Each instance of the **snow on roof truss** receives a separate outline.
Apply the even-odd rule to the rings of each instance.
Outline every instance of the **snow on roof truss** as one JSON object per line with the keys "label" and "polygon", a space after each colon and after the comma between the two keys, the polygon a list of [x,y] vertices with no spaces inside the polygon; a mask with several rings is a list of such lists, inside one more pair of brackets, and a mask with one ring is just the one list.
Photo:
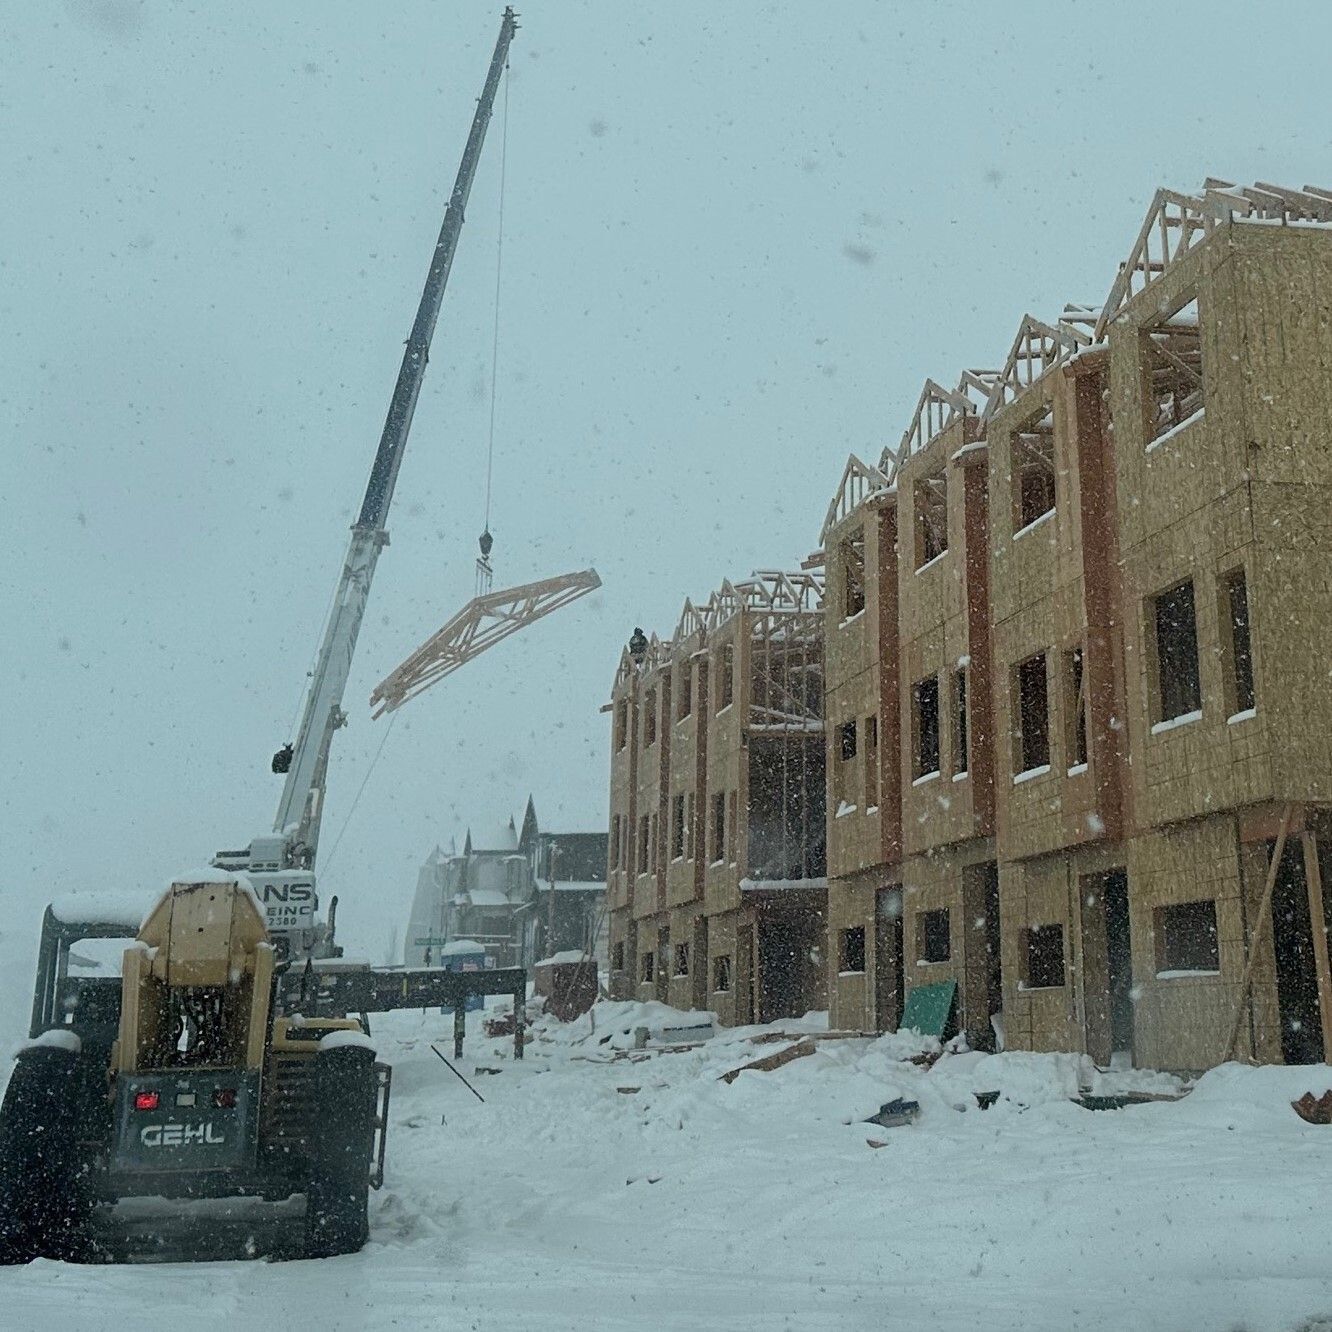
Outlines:
{"label": "snow on roof truss", "polygon": [[888,486],[888,477],[877,467],[865,463],[852,453],[848,460],[837,489],[828,507],[820,533],[820,545],[824,543],[831,528],[846,518],[868,499]]}
{"label": "snow on roof truss", "polygon": [[1238,218],[1287,224],[1294,222],[1332,222],[1332,191],[1306,185],[1300,191],[1260,181],[1248,188],[1213,178],[1208,178],[1199,194],[1186,194],[1159,188],[1128,257],[1121,266],[1095,328],[1094,341],[1101,341],[1108,325],[1132,298],[1152,284],[1220,225]]}
{"label": "snow on roof truss", "polygon": [[1049,325],[1028,314],[1023,317],[1003,369],[996,377],[982,416],[987,421],[995,412],[1036,383],[1050,370],[1091,342],[1091,335],[1084,329],[1092,314],[1084,306],[1066,307],[1065,316],[1055,325]]}

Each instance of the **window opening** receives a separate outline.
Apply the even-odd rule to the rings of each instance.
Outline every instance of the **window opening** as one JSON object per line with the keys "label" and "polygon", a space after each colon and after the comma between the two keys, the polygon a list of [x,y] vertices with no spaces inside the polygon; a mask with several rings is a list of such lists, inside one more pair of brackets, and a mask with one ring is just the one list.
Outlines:
{"label": "window opening", "polygon": [[1245,571],[1239,568],[1223,578],[1222,639],[1225,658],[1229,714],[1234,714],[1255,709],[1256,705],[1248,598]]}
{"label": "window opening", "polygon": [[1215,973],[1220,969],[1219,948],[1215,899],[1208,899],[1161,907],[1156,910],[1156,937],[1158,974],[1174,972]]}
{"label": "window opening", "polygon": [[673,860],[683,859],[685,847],[685,795],[681,792],[673,797],[671,836],[671,856]]}
{"label": "window opening", "polygon": [[1024,660],[1017,668],[1018,717],[1017,754],[1020,773],[1047,766],[1049,762],[1049,724],[1048,691],[1045,654],[1041,653]]}
{"label": "window opening", "polygon": [[841,563],[844,582],[844,598],[843,613],[845,618],[851,618],[864,610],[866,602],[865,575],[865,539],[863,527],[840,543]]}
{"label": "window opening", "polygon": [[1201,710],[1201,689],[1194,592],[1191,580],[1158,595],[1152,602],[1156,648],[1156,675],[1159,703],[1159,721],[1172,720]]}
{"label": "window opening", "polygon": [[916,567],[920,568],[945,552],[948,547],[947,506],[947,473],[942,465],[936,471],[917,480],[914,489],[914,506],[916,537]]}
{"label": "window opening", "polygon": [[734,646],[728,643],[720,648],[719,674],[716,711],[720,712],[733,703]]}
{"label": "window opening", "polygon": [[1037,415],[1013,432],[1011,446],[1015,530],[1021,530],[1055,508],[1056,496],[1053,408],[1047,404]]}
{"label": "window opening", "polygon": [[938,773],[940,766],[939,699],[938,676],[930,676],[913,685],[913,719],[914,737],[913,754],[915,779]]}
{"label": "window opening", "polygon": [[1024,985],[1030,989],[1062,987],[1065,983],[1064,940],[1064,928],[1061,923],[1029,927],[1026,931],[1025,966]]}
{"label": "window opening", "polygon": [[1204,380],[1198,299],[1194,297],[1172,314],[1145,328],[1143,336],[1143,373],[1146,386],[1147,426],[1146,435],[1148,443],[1161,437],[1201,411],[1204,406]]}
{"label": "window opening", "polygon": [[959,667],[954,674],[954,775],[966,774],[969,769],[969,735],[967,670]]}
{"label": "window opening", "polygon": [[841,930],[839,938],[839,972],[865,972],[865,929],[862,925]]}
{"label": "window opening", "polygon": [[865,762],[865,805],[867,810],[877,806],[879,797],[878,752],[878,718],[874,714],[865,719],[864,726],[866,755]]}
{"label": "window opening", "polygon": [[628,735],[628,703],[627,699],[622,699],[617,703],[616,716],[616,746],[617,752],[625,748]]}
{"label": "window opening", "polygon": [[1071,766],[1086,765],[1088,761],[1087,712],[1086,686],[1082,646],[1071,649],[1066,655],[1068,698],[1069,731],[1067,753]]}
{"label": "window opening", "polygon": [[715,864],[723,862],[725,857],[726,837],[726,793],[718,792],[713,795],[712,844],[711,860]]}
{"label": "window opening", "polygon": [[839,744],[839,755],[842,762],[847,762],[855,758],[857,751],[857,723],[854,718],[839,725],[837,729]]}
{"label": "window opening", "polygon": [[690,949],[689,941],[674,944],[674,973],[676,977],[689,976],[690,966],[690,961],[689,957]]}
{"label": "window opening", "polygon": [[676,720],[683,720],[691,715],[692,710],[693,688],[692,670],[685,666],[681,671],[677,704]]}
{"label": "window opening", "polygon": [[948,907],[921,912],[918,918],[918,952],[921,959],[928,963],[947,962],[951,955],[950,914]]}
{"label": "window opening", "polygon": [[645,697],[643,726],[644,732],[644,748],[649,747],[655,743],[657,724],[657,695],[655,687],[648,690]]}
{"label": "window opening", "polygon": [[728,992],[731,987],[731,959],[729,955],[719,955],[713,959],[713,982],[712,987],[715,992]]}
{"label": "window opening", "polygon": [[646,874],[649,870],[649,819],[648,815],[641,815],[639,822],[638,868],[639,874]]}

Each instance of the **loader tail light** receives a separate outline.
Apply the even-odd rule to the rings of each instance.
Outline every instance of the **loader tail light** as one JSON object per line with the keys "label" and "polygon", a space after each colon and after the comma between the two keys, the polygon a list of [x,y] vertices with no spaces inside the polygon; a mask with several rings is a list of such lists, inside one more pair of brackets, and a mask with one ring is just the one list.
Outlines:
{"label": "loader tail light", "polygon": [[236,1101],[236,1089],[216,1089],[213,1094],[214,1105],[219,1108],[234,1108]]}
{"label": "loader tail light", "polygon": [[134,1110],[139,1111],[154,1111],[159,1108],[160,1098],[159,1092],[155,1090],[136,1091],[134,1098]]}

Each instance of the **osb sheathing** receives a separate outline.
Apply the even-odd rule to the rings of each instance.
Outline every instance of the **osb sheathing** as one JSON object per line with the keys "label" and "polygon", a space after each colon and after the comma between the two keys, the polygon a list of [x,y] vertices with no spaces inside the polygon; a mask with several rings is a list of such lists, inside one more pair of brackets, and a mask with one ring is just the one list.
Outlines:
{"label": "osb sheathing", "polygon": [[[1245,962],[1245,906],[1242,900],[1241,850],[1234,816],[1219,815],[1166,829],[1146,831],[1130,840],[1128,848],[1129,901],[1135,1001],[1134,1055],[1139,1065],[1172,1069],[1202,1069],[1221,1061],[1236,1004]],[[1215,898],[1220,967],[1218,976],[1204,974],[1158,979],[1160,960],[1157,937],[1158,910],[1165,905]]]}
{"label": "osb sheathing", "polygon": [[[982,900],[977,900],[977,882],[968,872],[994,859],[994,839],[979,839],[968,844],[938,849],[903,860],[902,868],[905,990],[908,998],[913,987],[954,980],[958,986],[957,1017],[959,1028],[983,1039],[990,1029],[987,986],[989,959]],[[921,955],[921,914],[938,909],[949,910],[950,945],[948,960],[928,963]]]}
{"label": "osb sheathing", "polygon": [[[702,817],[708,836],[701,849],[704,861],[704,907],[709,916],[736,909],[740,906],[739,883],[745,872],[746,842],[745,812],[748,807],[748,750],[744,743],[744,720],[749,711],[751,695],[752,641],[749,612],[741,610],[711,638],[709,664],[712,698],[709,708],[706,756],[706,809]],[[726,794],[727,848],[723,860],[713,860],[711,844],[712,802],[717,792]],[[719,666],[723,644],[732,646],[732,703],[720,708],[716,707],[721,698]],[[739,827],[730,827],[733,809],[739,821]]]}
{"label": "osb sheathing", "polygon": [[[702,897],[706,839],[706,812],[704,805],[709,704],[707,663],[696,637],[681,644],[674,656],[672,675],[673,699],[670,724],[670,760],[667,784],[667,813],[674,819],[677,797],[683,797],[686,830],[680,857],[670,856],[666,868],[666,905],[674,908]],[[690,689],[690,713],[683,718],[677,717],[684,688]],[[674,851],[673,830],[665,845]]]}
{"label": "osb sheathing", "polygon": [[[666,708],[666,726],[662,727],[663,695],[669,696],[669,669],[656,664],[643,671],[638,685],[639,699],[637,738],[639,749],[636,767],[634,847],[632,909],[636,919],[654,914],[665,907],[666,791],[670,743],[669,712]],[[649,859],[647,872],[639,873],[639,853],[642,817],[648,816]],[[649,704],[656,719],[656,737],[651,745],[646,742]]]}
{"label": "osb sheathing", "polygon": [[[829,1021],[833,1029],[847,1031],[872,1031],[895,1026],[899,1014],[891,1012],[880,1015],[877,994],[881,981],[891,990],[892,976],[880,977],[876,911],[877,894],[880,889],[897,885],[885,882],[883,870],[870,869],[829,881],[827,901],[827,942]],[[842,931],[857,927],[865,930],[865,967],[863,972],[839,972],[839,949]]]}
{"label": "osb sheathing", "polygon": [[[1005,1032],[1007,1048],[1042,1051],[1086,1051],[1108,1063],[1110,1030],[1088,1030],[1100,1018],[1108,987],[1105,930],[1098,877],[1111,869],[1123,868],[1123,848],[1090,846],[1016,862],[1000,862],[1000,910]],[[1065,985],[1033,988],[1025,983],[1023,950],[1026,930],[1056,924],[1063,927]]]}
{"label": "osb sheathing", "polygon": [[[1291,443],[1315,430],[1313,412],[1327,412],[1328,322],[1310,320],[1309,301],[1285,299],[1293,270],[1318,289],[1312,275],[1332,263],[1324,238],[1314,234],[1231,224],[1185,258],[1131,303],[1110,331],[1110,399],[1115,428],[1124,577],[1128,739],[1134,815],[1139,826],[1159,825],[1285,795],[1327,799],[1332,790],[1332,750],[1303,738],[1330,712],[1332,697],[1315,685],[1323,654],[1311,630],[1326,607],[1327,558],[1282,530],[1281,519],[1317,504],[1323,485],[1298,484],[1296,505],[1289,504],[1292,447],[1307,457],[1309,481],[1328,477],[1326,450]],[[1147,398],[1141,376],[1141,329],[1195,294],[1200,306],[1205,410],[1155,446],[1147,447]],[[1186,579],[1193,579],[1202,686],[1202,718],[1157,731],[1155,640],[1150,598]],[[1243,567],[1248,585],[1258,716],[1231,722],[1222,649],[1222,575]],[[1292,728],[1290,693],[1314,709]],[[1273,762],[1290,753],[1278,787]]]}
{"label": "osb sheathing", "polygon": [[[896,631],[897,581],[896,508],[894,495],[878,495],[860,505],[826,533],[825,634],[825,713],[828,737],[828,874],[830,879],[894,861],[900,857],[900,761]],[[852,618],[845,615],[846,573],[844,544],[859,532],[864,538],[865,608]],[[837,743],[837,727],[853,719],[857,724],[858,744],[855,758],[843,762]],[[866,742],[866,721],[873,716],[878,724],[878,746],[873,756]],[[837,818],[838,808],[852,804],[854,811]]]}
{"label": "osb sheathing", "polygon": [[[1083,668],[1089,675],[1092,667],[1084,589],[1083,493],[1080,476],[1076,381],[1052,369],[993,416],[988,425],[991,594],[993,617],[997,829],[1002,856],[1017,860],[1104,837],[1106,826],[1100,768],[1114,757],[1096,739],[1090,693],[1087,698],[1088,762],[1079,764],[1075,748],[1076,705],[1068,656],[1075,647],[1083,649]],[[1053,414],[1056,507],[1032,525],[1019,527],[1013,463],[1013,435],[1047,407]],[[1049,772],[1023,781],[1016,780],[1021,767],[1016,667],[1037,653],[1045,653],[1050,735]],[[1109,548],[1095,553],[1093,571],[1103,568],[1116,552]],[[1104,652],[1103,642],[1090,646]]]}
{"label": "osb sheathing", "polygon": [[[988,614],[987,606],[968,601],[968,575],[985,567],[984,543],[976,550],[976,520],[977,486],[967,484],[968,469],[951,465],[956,452],[979,436],[979,423],[971,416],[960,418],[902,463],[897,479],[899,495],[899,655],[903,855],[910,856],[987,834],[993,768],[992,739],[986,732],[989,684],[976,664],[988,662],[988,642],[972,641],[975,613]],[[941,467],[947,468],[948,549],[929,564],[918,568],[914,488],[917,480]],[[913,685],[930,675],[938,675],[940,688],[940,776],[917,782],[913,770]],[[960,774],[952,718],[953,671],[969,662],[969,700],[983,709],[978,719],[973,705],[968,772]]]}
{"label": "osb sheathing", "polygon": [[[612,941],[615,937],[615,912],[629,910],[636,854],[637,766],[639,730],[637,682],[637,672],[631,672],[623,679],[616,682],[611,698],[611,767],[609,836],[614,837],[615,815],[628,823],[621,843],[624,853],[617,867],[608,871],[608,910],[611,914]],[[620,747],[618,717],[621,704],[625,707],[624,745]],[[615,863],[615,847],[611,846],[611,863]]]}

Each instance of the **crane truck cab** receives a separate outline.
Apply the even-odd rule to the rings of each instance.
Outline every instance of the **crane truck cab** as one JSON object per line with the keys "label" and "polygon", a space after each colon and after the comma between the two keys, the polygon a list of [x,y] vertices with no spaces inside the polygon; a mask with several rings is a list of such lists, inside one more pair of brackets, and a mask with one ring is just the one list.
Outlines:
{"label": "crane truck cab", "polygon": [[[366,1240],[368,1190],[381,1184],[389,1078],[357,1020],[343,1017],[304,1018],[279,1012],[279,961],[259,903],[247,881],[215,871],[172,884],[137,926],[129,909],[86,920],[63,905],[48,907],[44,917],[29,1043],[18,1053],[0,1111],[0,1262],[15,1263],[42,1256],[88,1261],[102,1256],[92,1223],[94,1214],[129,1196],[183,1199],[247,1196],[274,1200],[306,1195],[304,1251],[312,1257],[354,1251]],[[120,976],[76,974],[74,946],[93,940],[125,940]]]}

